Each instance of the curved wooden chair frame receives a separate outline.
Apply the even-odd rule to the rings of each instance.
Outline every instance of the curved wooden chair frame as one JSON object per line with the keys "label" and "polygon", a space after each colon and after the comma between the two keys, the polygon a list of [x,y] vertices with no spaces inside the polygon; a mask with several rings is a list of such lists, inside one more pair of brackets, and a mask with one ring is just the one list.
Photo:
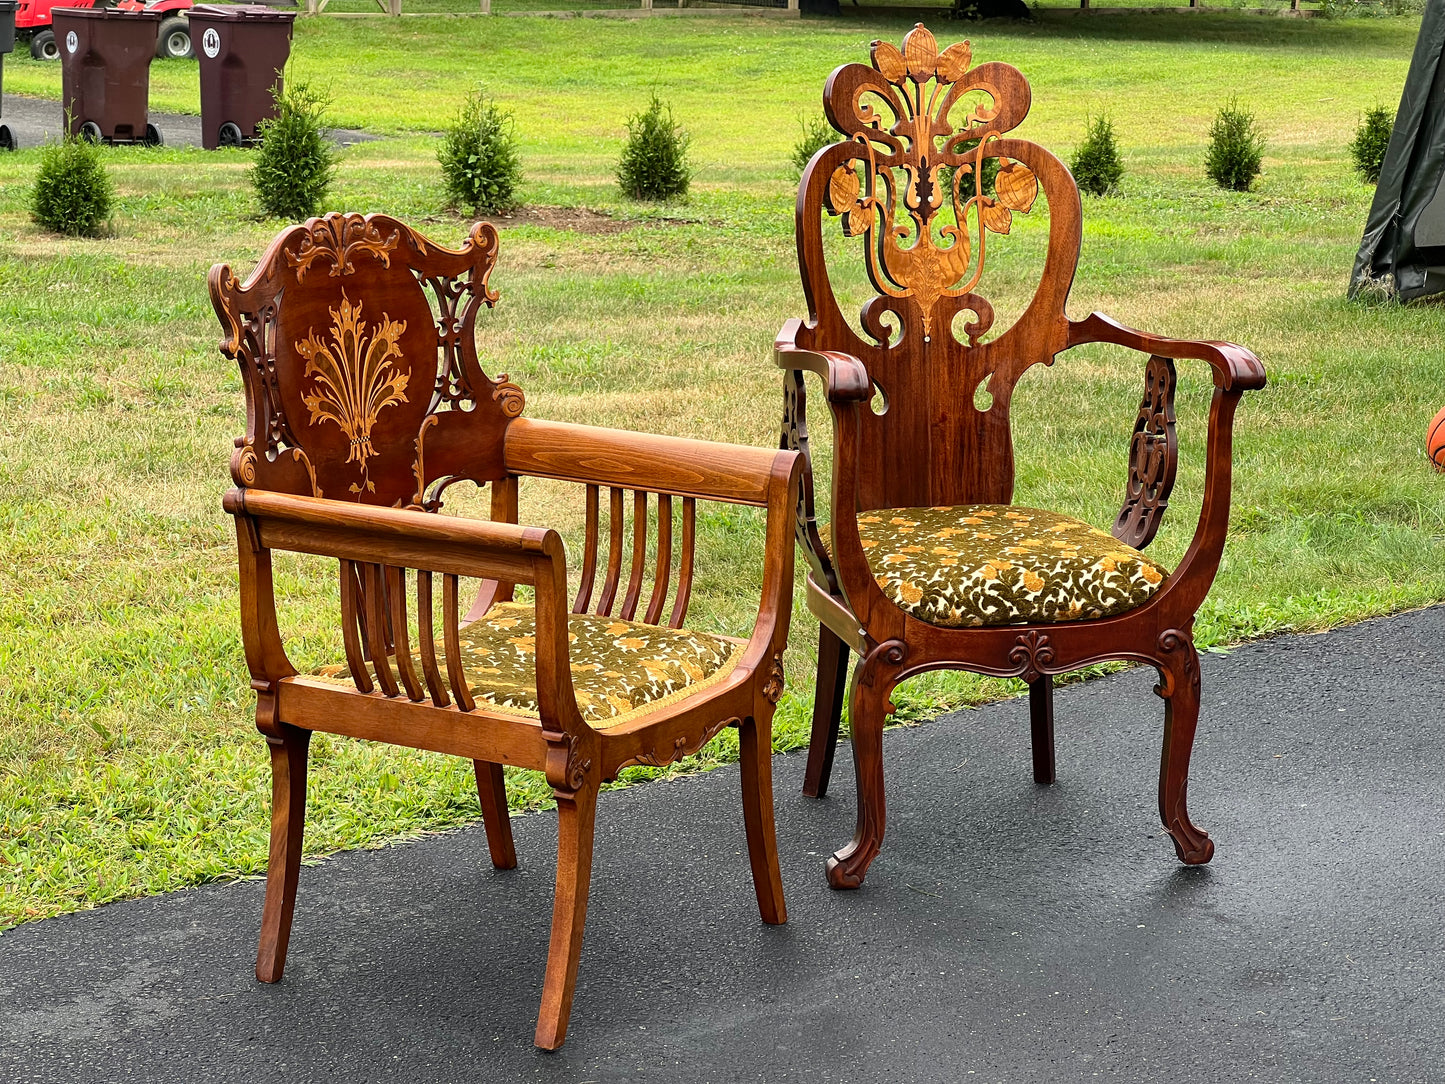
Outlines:
{"label": "curved wooden chair frame", "polygon": [[[793,578],[792,521],[802,463],[797,454],[521,418],[523,393],[504,376],[491,380],[479,368],[473,334],[478,309],[498,298],[487,282],[499,244],[492,225],[478,224],[461,250],[444,250],[388,216],[332,215],[283,231],[244,284],[220,264],[210,274],[211,297],[226,332],[220,350],[241,365],[247,396],[247,426],[231,462],[235,487],[223,499],[237,529],[243,638],[260,728],[270,746],[274,778],[270,858],[256,974],[265,983],[282,977],[300,868],[309,737],[316,730],[454,754],[473,760],[492,861],[498,869],[516,866],[502,765],[544,771],[559,805],[559,846],[551,939],[535,1042],[553,1050],[565,1039],[585,919],[598,788],[629,764],[665,765],[694,752],[729,725],[740,729],[744,823],[759,908],[767,924],[786,921],[775,839],[771,785],[771,720],[780,693]],[[604,730],[588,725],[578,707],[569,662],[568,613],[593,613],[679,628],[693,587],[697,501],[719,501],[767,509],[766,548],[756,622],[734,669],[721,680]],[[287,656],[278,624],[271,555],[279,549],[336,559],[349,684],[299,672]],[[497,709],[473,696],[459,648],[461,627],[513,593],[514,584],[530,585],[535,605],[537,718]],[[580,588],[570,599],[563,539],[551,528],[516,525],[518,485],[522,476],[576,482],[585,501],[586,531]],[[462,479],[491,487],[493,523],[438,515],[444,490]],[[481,594],[463,619],[460,577],[481,578]],[[632,526],[625,531],[624,493],[631,490]]]}
{"label": "curved wooden chair frame", "polygon": [[[776,341],[776,363],[786,371],[782,447],[808,453],[804,372],[820,377],[834,423],[830,542],[825,545],[814,518],[810,459],[798,510],[797,539],[810,564],[806,603],[820,622],[819,665],[805,795],[825,795],[837,740],[849,651],[859,657],[848,696],[858,789],[857,831],[826,863],[833,888],[857,888],[882,844],[885,822],[882,732],[893,688],[928,670],[957,669],[1026,680],[1030,685],[1034,779],[1054,781],[1052,676],[1108,659],[1134,660],[1156,666],[1166,707],[1159,788],[1160,815],[1182,862],[1207,863],[1214,844],[1190,819],[1185,804],[1188,767],[1199,708],[1200,678],[1191,625],[1219,567],[1229,519],[1232,423],[1241,395],[1266,383],[1264,369],[1251,352],[1233,344],[1169,339],[1129,329],[1097,313],[1075,322],[1064,312],[1080,247],[1082,209],[1075,181],[1058,158],[1031,142],[1008,137],[1030,108],[1029,86],[1017,69],[996,62],[973,66],[967,41],[942,50],[921,23],[899,48],[875,41],[871,65],[849,64],[832,73],[823,95],[828,120],[846,139],[817,152],[802,177],[797,202],[797,245],[809,320],[787,322]],[[858,515],[879,508],[1011,503],[1014,475],[1008,404],[1024,371],[1086,342],[1116,344],[1146,354],[1145,389],[1129,451],[1125,500],[1112,533],[1137,549],[1151,542],[1167,506],[1177,462],[1174,409],[1175,360],[1203,361],[1213,372],[1203,508],[1192,542],[1181,562],[1145,604],[1106,619],[945,629],[919,620],[887,598],[872,575],[859,537]],[[990,234],[1007,234],[1014,215],[1027,214],[1042,189],[1051,217],[1047,256],[1038,289],[1017,322],[990,341],[994,309],[977,291]],[[829,217],[840,217],[845,236],[862,237],[875,294],[861,309],[862,337],[845,320],[828,278],[822,230]],[[990,159],[999,159],[994,191],[968,189]],[[974,406],[980,388],[991,395],[988,408]],[[881,414],[868,406],[878,393],[887,399]],[[952,332],[962,313],[963,341]]]}

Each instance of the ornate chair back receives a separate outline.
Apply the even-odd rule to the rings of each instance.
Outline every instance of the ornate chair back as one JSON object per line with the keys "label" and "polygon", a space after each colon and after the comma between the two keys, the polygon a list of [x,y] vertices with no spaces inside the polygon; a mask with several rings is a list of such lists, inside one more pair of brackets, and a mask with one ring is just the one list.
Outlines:
{"label": "ornate chair back", "polygon": [[479,308],[498,299],[486,283],[497,256],[497,233],[490,224],[475,225],[461,251],[441,249],[399,221],[386,215],[330,214],[284,231],[268,249],[255,273],[242,285],[227,265],[212,268],[210,293],[226,334],[220,350],[242,364],[248,420],[231,461],[232,478],[240,486],[377,505],[435,509],[446,486],[465,477],[479,484],[504,478],[502,443],[507,424],[522,411],[523,393],[503,375],[494,381],[480,370],[473,334]]}
{"label": "ornate chair back", "polygon": [[[849,353],[863,362],[874,385],[874,409],[860,411],[858,510],[893,507],[1010,502],[1014,475],[1009,413],[1013,388],[1024,371],[1067,347],[1069,331],[1064,309],[1079,253],[1081,206],[1074,178],[1055,156],[1032,142],[1008,136],[1029,112],[1030,88],[1019,70],[999,62],[971,67],[970,45],[963,41],[939,52],[934,37],[920,24],[905,37],[902,50],[885,41],[872,44],[872,65],[850,64],[835,70],[823,91],[827,119],[847,140],[824,148],[810,161],[800,186],[796,222],[800,266],[811,319],[795,331],[800,349]],[[1035,206],[1041,189],[1048,202],[1048,253],[1033,297],[1014,324],[995,335],[995,309],[982,291],[992,246]],[[824,229],[840,227],[845,238],[860,237],[873,294],[860,309],[861,336],[845,318],[826,266]]]}

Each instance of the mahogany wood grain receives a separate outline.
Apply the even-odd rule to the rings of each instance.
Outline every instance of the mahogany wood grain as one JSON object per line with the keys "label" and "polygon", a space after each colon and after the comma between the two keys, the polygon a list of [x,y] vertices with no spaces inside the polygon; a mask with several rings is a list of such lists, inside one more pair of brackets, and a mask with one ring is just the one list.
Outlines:
{"label": "mahogany wood grain", "polygon": [[[794,566],[792,535],[803,461],[797,453],[522,419],[523,390],[481,370],[474,345],[477,314],[499,298],[488,282],[499,249],[496,231],[481,223],[458,250],[443,249],[391,217],[334,214],[283,231],[245,282],[222,265],[210,272],[211,296],[224,330],[221,351],[240,365],[246,394],[246,426],[230,462],[235,487],[222,500],[236,527],[242,640],[257,702],[256,720],[273,753],[272,843],[256,974],[276,982],[284,968],[300,865],[309,734],[316,730],[471,759],[493,864],[515,866],[503,765],[543,771],[558,800],[559,838],[553,925],[535,1040],[553,1050],[566,1036],[585,923],[598,790],[629,764],[667,765],[696,751],[729,725],[743,733],[743,813],[760,914],[766,923],[785,920],[771,794],[771,723],[782,688]],[[596,730],[583,721],[572,685],[568,614],[613,611],[627,554],[623,490],[634,492],[631,568],[620,611],[635,618],[650,580],[644,620],[683,622],[696,573],[697,500],[765,507],[762,578],[755,623],[727,677],[690,695],[668,699],[610,729]],[[343,646],[354,684],[296,673],[280,635],[271,563],[276,548],[337,561]],[[463,661],[464,625],[513,595],[513,585],[530,586],[535,619],[536,717],[495,709],[473,693]],[[519,486],[524,476],[575,482],[587,508],[581,584],[570,596],[565,549],[556,530],[518,524]],[[439,514],[448,488],[464,481],[491,487],[490,522]],[[609,490],[607,566],[596,598],[603,487]],[[465,617],[460,592],[464,576],[482,583]],[[649,576],[649,505],[658,523]],[[680,540],[672,522],[681,501]]]}
{"label": "mahogany wood grain", "polygon": [[[1082,207],[1073,178],[1054,154],[1009,134],[1027,116],[1032,94],[1021,72],[997,61],[976,64],[966,41],[943,49],[920,23],[901,43],[873,42],[869,63],[840,66],[825,84],[823,107],[840,140],[818,151],[802,174],[796,206],[797,251],[809,318],[785,323],[775,342],[776,362],[785,372],[781,445],[809,458],[804,373],[818,377],[835,426],[828,546],[815,522],[809,462],[795,513],[795,535],[809,562],[807,605],[823,626],[805,794],[826,794],[842,703],[839,684],[849,648],[859,653],[850,696],[858,809],[855,837],[826,863],[833,887],[858,887],[882,844],[886,820],[881,734],[891,692],[903,679],[932,670],[959,669],[1028,681],[1035,779],[1054,779],[1052,676],[1112,658],[1146,663],[1159,669],[1166,710],[1159,788],[1161,817],[1183,862],[1207,862],[1214,846],[1186,813],[1187,770],[1198,713],[1198,671],[1191,626],[1217,571],[1228,529],[1234,412],[1244,392],[1265,386],[1265,369],[1250,351],[1230,343],[1173,339],[1129,329],[1098,313],[1074,322],[1065,312],[1082,239]],[[1178,566],[1145,604],[1112,618],[1051,624],[942,629],[919,621],[886,598],[871,573],[857,528],[859,514],[881,508],[1012,502],[1015,464],[1009,413],[1015,387],[1028,370],[1085,343],[1112,343],[1144,354],[1144,393],[1129,447],[1125,499],[1114,529],[1123,541],[1147,546],[1166,512],[1177,461],[1174,364],[1185,359],[1210,365],[1215,385],[1205,442],[1203,504],[1193,540]],[[1038,214],[1047,206],[1048,243],[1035,294],[1006,328],[985,295],[992,256],[1019,215]],[[825,260],[825,226],[857,240],[874,295],[864,303],[856,327],[844,316]],[[989,159],[999,167],[992,189],[973,185]]]}

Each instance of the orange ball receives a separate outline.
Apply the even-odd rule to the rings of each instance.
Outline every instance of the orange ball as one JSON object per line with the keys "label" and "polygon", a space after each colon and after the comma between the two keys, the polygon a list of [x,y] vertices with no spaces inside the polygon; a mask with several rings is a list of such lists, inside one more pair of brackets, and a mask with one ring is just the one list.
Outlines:
{"label": "orange ball", "polygon": [[1427,431],[1426,446],[1428,455],[1437,470],[1445,471],[1445,409],[1442,409],[1431,422]]}

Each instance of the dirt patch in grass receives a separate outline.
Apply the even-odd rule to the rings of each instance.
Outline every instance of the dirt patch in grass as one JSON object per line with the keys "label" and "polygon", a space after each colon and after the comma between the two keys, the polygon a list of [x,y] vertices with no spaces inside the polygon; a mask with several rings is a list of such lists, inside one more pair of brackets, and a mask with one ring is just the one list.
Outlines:
{"label": "dirt patch in grass", "polygon": [[615,234],[624,232],[644,223],[650,225],[681,225],[690,224],[689,220],[678,218],[650,218],[643,220],[630,220],[618,219],[604,213],[588,209],[550,206],[523,206],[506,215],[483,216],[482,220],[490,222],[500,228],[528,225],[541,226],[589,234]]}

